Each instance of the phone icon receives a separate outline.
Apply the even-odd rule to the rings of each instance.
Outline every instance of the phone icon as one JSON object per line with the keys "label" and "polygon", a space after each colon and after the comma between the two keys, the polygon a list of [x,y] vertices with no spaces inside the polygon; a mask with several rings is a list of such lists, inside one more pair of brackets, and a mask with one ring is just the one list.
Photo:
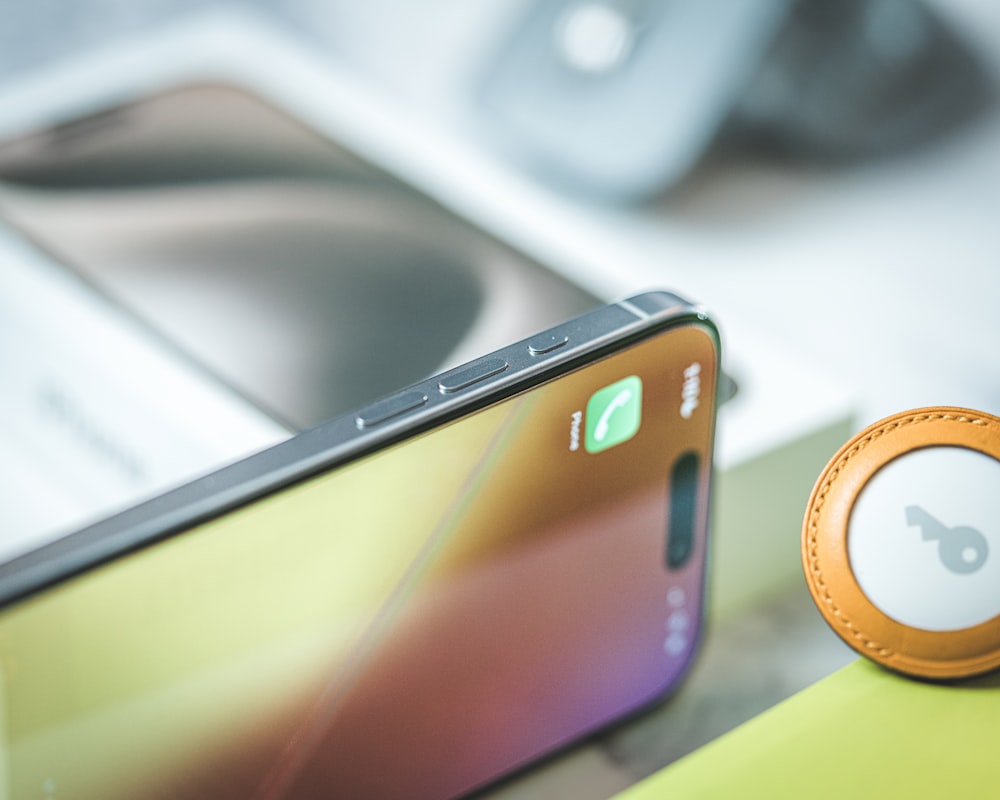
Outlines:
{"label": "phone icon", "polygon": [[586,417],[585,450],[590,453],[596,453],[622,443],[633,437],[640,427],[641,417],[642,383],[638,376],[632,375],[601,389],[591,396],[587,404]]}

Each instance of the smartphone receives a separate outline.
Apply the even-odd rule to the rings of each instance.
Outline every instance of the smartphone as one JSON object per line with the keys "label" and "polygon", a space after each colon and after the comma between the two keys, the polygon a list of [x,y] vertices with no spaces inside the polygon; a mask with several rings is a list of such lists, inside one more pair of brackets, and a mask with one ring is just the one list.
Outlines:
{"label": "smartphone", "polygon": [[481,789],[670,695],[689,668],[701,635],[719,350],[718,330],[704,311],[670,292],[651,292],[599,309],[384,397],[210,475],[0,566],[0,758],[7,796],[99,798],[452,798]]}

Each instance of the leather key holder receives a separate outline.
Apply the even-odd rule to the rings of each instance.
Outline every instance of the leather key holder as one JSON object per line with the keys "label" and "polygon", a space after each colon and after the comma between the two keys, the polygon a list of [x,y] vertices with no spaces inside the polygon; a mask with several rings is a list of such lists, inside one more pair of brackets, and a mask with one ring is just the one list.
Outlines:
{"label": "leather key holder", "polygon": [[802,530],[803,567],[809,590],[824,619],[843,640],[861,654],[890,669],[916,677],[944,680],[968,677],[1000,668],[1000,418],[967,409],[937,406],[895,414],[863,430],[844,445],[821,474],[809,499]]}

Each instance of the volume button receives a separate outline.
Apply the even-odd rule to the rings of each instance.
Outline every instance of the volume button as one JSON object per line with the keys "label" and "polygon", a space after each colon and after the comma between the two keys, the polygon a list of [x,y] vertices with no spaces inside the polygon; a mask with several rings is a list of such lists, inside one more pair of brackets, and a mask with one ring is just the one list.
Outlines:
{"label": "volume button", "polygon": [[459,391],[500,373],[504,372],[509,366],[508,362],[500,358],[490,358],[467,367],[464,367],[443,376],[439,379],[438,388],[443,393],[451,393]]}
{"label": "volume button", "polygon": [[369,428],[382,423],[392,418],[421,407],[428,401],[428,397],[420,391],[411,391],[390,397],[365,408],[357,414],[355,422],[359,429]]}

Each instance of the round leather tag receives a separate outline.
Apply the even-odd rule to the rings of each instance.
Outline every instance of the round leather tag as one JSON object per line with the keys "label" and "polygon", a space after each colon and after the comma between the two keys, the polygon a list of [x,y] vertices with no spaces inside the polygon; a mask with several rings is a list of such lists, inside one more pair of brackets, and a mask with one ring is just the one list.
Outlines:
{"label": "round leather tag", "polygon": [[924,678],[956,680],[1000,668],[1000,418],[967,409],[937,406],[895,414],[861,431],[841,448],[821,474],[809,499],[802,530],[803,567],[809,590],[820,611],[833,630],[859,653],[895,671]]}

